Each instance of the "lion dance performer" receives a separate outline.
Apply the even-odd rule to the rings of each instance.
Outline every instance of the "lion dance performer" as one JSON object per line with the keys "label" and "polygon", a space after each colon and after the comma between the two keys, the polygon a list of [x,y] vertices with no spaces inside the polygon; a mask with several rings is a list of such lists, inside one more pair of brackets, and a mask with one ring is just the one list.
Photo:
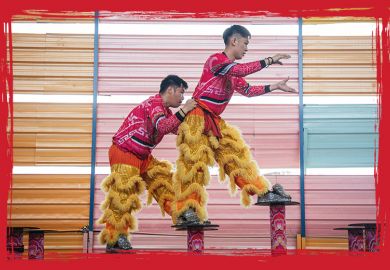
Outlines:
{"label": "lion dance performer", "polygon": [[188,100],[185,104],[177,113],[173,114],[169,107],[178,108],[182,102],[184,90],[188,88],[187,82],[175,75],[170,75],[162,80],[159,93],[150,97],[132,110],[130,112],[119,129],[113,137],[113,143],[109,150],[109,158],[111,169],[111,174],[103,180],[101,188],[106,192],[105,200],[101,206],[103,213],[98,222],[106,225],[99,236],[100,242],[106,245],[107,252],[114,252],[132,249],[129,239],[129,232],[137,231],[137,221],[134,215],[136,211],[141,210],[141,202],[139,196],[146,188],[148,192],[148,205],[152,202],[153,197],[157,202],[163,214],[172,215],[172,203],[174,199],[174,192],[172,184],[172,165],[166,161],[160,161],[152,156],[151,152],[167,133],[177,134],[177,129],[187,113],[197,106],[193,99]]}
{"label": "lion dance performer", "polygon": [[234,62],[245,55],[251,34],[247,29],[239,25],[233,25],[223,32],[225,47],[224,52],[212,54],[204,64],[203,73],[193,95],[198,104],[197,108],[191,111],[180,126],[177,138],[177,146],[179,150],[179,157],[176,163],[177,169],[174,176],[174,187],[176,195],[174,204],[173,221],[176,225],[192,223],[208,223],[206,207],[207,195],[205,188],[210,178],[208,166],[213,166],[215,161],[219,164],[220,181],[224,181],[226,174],[230,179],[230,190],[234,194],[239,186],[241,193],[241,202],[245,207],[250,205],[252,195],[265,196],[275,199],[291,199],[280,184],[275,184],[272,188],[269,180],[259,174],[257,163],[253,160],[249,148],[244,142],[238,129],[230,125],[220,117],[235,91],[247,97],[259,96],[278,89],[287,92],[297,92],[286,84],[289,78],[272,85],[251,86],[245,81],[244,77],[276,63],[281,64],[280,60],[291,58],[286,54],[279,54],[262,60],[241,64]]}

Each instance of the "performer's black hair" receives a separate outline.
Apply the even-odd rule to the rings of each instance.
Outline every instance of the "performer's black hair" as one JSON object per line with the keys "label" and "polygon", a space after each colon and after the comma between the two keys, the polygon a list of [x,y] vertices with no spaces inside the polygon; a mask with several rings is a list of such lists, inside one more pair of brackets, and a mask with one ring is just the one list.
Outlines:
{"label": "performer's black hair", "polygon": [[159,93],[162,94],[171,86],[180,87],[182,86],[184,89],[188,89],[188,85],[186,81],[183,80],[183,79],[176,75],[169,75],[163,79],[160,85],[160,89]]}
{"label": "performer's black hair", "polygon": [[251,37],[251,34],[248,29],[240,25],[232,25],[224,31],[223,35],[223,39],[226,46],[227,44],[228,46],[229,40],[234,34],[238,34],[242,37],[246,38]]}

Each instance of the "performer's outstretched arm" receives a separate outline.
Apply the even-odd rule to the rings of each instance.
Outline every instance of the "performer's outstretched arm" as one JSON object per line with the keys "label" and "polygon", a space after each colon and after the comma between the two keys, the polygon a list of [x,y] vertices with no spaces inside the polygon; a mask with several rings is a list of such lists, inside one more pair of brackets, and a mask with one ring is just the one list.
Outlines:
{"label": "performer's outstretched arm", "polygon": [[246,82],[244,78],[238,77],[236,78],[235,89],[233,89],[242,95],[249,97],[257,96],[265,94],[271,91],[270,89],[270,85],[264,85],[252,86],[248,83]]}
{"label": "performer's outstretched arm", "polygon": [[275,84],[270,85],[266,85],[252,86],[248,83],[242,78],[237,78],[237,81],[235,85],[236,86],[235,91],[245,96],[250,97],[262,95],[270,92],[276,90],[280,90],[286,92],[297,93],[297,91],[286,84],[289,79],[289,78],[283,80]]}
{"label": "performer's outstretched arm", "polygon": [[266,67],[270,65],[275,64],[283,65],[283,63],[279,61],[282,59],[289,59],[291,56],[287,54],[277,54],[272,57],[268,57],[264,60],[256,61],[245,63],[239,64],[241,63],[232,62],[230,59],[224,62],[216,65],[212,68],[214,75],[220,75],[224,76],[225,75],[239,77],[244,77],[251,74],[261,70]]}
{"label": "performer's outstretched arm", "polygon": [[226,76],[244,77],[251,74],[256,72],[259,71],[265,67],[266,67],[266,64],[264,60],[260,60],[262,61],[256,61],[245,63],[240,64],[240,63],[233,62],[229,62],[221,64],[218,68],[215,68],[214,76],[215,75]]}

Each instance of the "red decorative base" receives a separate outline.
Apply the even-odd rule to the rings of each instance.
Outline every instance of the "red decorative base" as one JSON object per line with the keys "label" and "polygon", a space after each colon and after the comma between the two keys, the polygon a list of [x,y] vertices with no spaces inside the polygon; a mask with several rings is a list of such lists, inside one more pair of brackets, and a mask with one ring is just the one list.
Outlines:
{"label": "red decorative base", "polygon": [[287,254],[287,248],[286,227],[286,223],[285,216],[286,212],[285,207],[289,205],[299,205],[299,203],[294,201],[282,201],[270,200],[268,201],[262,197],[258,197],[258,202],[254,205],[265,206],[270,206],[270,218],[271,240],[271,255],[283,255]]}
{"label": "red decorative base", "polygon": [[28,257],[30,259],[43,259],[44,257],[44,232],[42,231],[30,231],[29,234],[29,238]]}
{"label": "red decorative base", "polygon": [[7,251],[11,253],[23,253],[24,251],[23,238],[23,228],[21,227],[8,227],[7,230]]}
{"label": "red decorative base", "polygon": [[363,229],[359,229],[358,228],[354,229],[349,229],[348,232],[348,238],[349,250],[352,251],[364,251],[364,246]]}
{"label": "red decorative base", "polygon": [[375,252],[379,251],[380,230],[380,226],[378,227],[376,223],[357,223],[353,224],[349,224],[349,226],[354,226],[363,227],[362,230],[364,230],[364,237],[365,251],[368,252]]}
{"label": "red decorative base", "polygon": [[199,228],[188,228],[187,233],[187,250],[191,252],[202,253],[204,250],[204,233],[203,229]]}
{"label": "red decorative base", "polygon": [[189,224],[173,225],[172,227],[179,231],[187,230],[187,251],[197,254],[199,254],[203,253],[204,249],[204,231],[215,230],[219,227],[219,225],[208,223],[204,224]]}
{"label": "red decorative base", "polygon": [[270,214],[271,236],[271,255],[283,255],[287,254],[287,243],[286,232],[285,209],[285,205],[270,205]]}
{"label": "red decorative base", "polygon": [[379,236],[380,232],[378,229],[378,237],[377,234],[377,229],[374,227],[370,228],[366,228],[365,231],[365,250],[369,252],[378,252],[379,250]]}

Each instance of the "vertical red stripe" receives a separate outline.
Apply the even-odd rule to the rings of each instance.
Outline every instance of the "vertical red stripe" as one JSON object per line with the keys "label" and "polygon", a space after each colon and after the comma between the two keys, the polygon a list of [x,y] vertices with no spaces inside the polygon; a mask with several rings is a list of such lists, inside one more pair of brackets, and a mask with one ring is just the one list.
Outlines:
{"label": "vertical red stripe", "polygon": [[[7,217],[7,199],[10,188],[12,176],[12,153],[13,121],[11,120],[11,126],[8,125],[8,118],[13,118],[12,103],[12,74],[9,63],[11,59],[7,58],[7,45],[11,41],[9,40],[10,20],[1,20],[0,39],[0,89],[1,87],[0,115],[0,178],[2,186],[0,189],[1,198],[5,200],[0,205],[0,213],[1,227],[3,228],[3,232],[0,237],[0,243],[3,243],[0,248],[0,255],[5,256],[6,250],[5,241],[6,243],[6,236],[5,232]],[[9,135],[7,135],[7,130],[9,131]]]}
{"label": "vertical red stripe", "polygon": [[[388,74],[390,74],[389,61],[389,23],[388,17],[382,19],[382,24],[377,23],[376,32],[376,42],[377,50],[376,48],[377,72],[377,83],[379,99],[379,111],[380,115],[379,128],[379,144],[378,169],[375,173],[376,185],[376,193],[377,217],[377,221],[382,227],[382,235],[386,236],[389,232],[388,226],[389,218],[389,207],[390,203],[388,194],[386,194],[389,189],[389,182],[386,178],[386,159],[387,161],[386,152],[388,155],[389,148],[388,135],[388,123],[385,117],[389,107],[384,107],[385,101],[389,94],[385,92],[385,87],[389,88],[389,83],[390,79]],[[381,251],[387,253],[389,250],[388,245],[384,244],[389,240],[384,237],[382,237],[380,244]],[[380,31],[380,26],[383,29]],[[387,223],[386,227],[383,226]]]}

